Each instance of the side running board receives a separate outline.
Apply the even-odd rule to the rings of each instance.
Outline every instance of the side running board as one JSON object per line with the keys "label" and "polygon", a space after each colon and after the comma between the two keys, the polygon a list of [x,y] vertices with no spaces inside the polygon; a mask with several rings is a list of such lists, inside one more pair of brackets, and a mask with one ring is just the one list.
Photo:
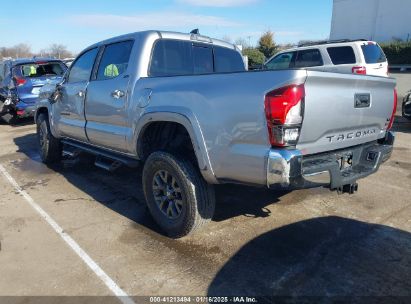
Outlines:
{"label": "side running board", "polygon": [[81,152],[83,152],[94,155],[96,156],[95,165],[100,168],[110,171],[114,171],[123,165],[134,168],[140,166],[140,161],[131,157],[124,155],[119,154],[106,150],[75,141],[66,139],[62,140],[63,146],[63,155],[74,159],[78,157]]}

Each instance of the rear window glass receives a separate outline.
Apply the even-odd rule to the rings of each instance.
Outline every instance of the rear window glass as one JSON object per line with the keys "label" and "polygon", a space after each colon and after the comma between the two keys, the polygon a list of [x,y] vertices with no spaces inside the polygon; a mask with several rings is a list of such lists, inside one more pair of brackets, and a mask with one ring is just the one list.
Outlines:
{"label": "rear window glass", "polygon": [[31,78],[47,76],[59,76],[63,75],[66,69],[61,64],[57,62],[49,62],[51,63],[37,64],[26,64],[15,67],[17,68],[23,77],[29,77]]}
{"label": "rear window glass", "polygon": [[193,62],[194,74],[202,74],[213,73],[213,57],[212,48],[207,47],[195,46],[193,48]]}
{"label": "rear window glass", "polygon": [[245,71],[244,63],[241,56],[237,51],[226,48],[209,45],[208,44],[194,43],[190,41],[183,41],[162,39],[155,44],[150,65],[149,75],[154,77],[188,75],[230,72]]}
{"label": "rear window glass", "polygon": [[381,63],[386,61],[386,58],[382,50],[378,45],[374,44],[367,44],[361,46],[364,56],[366,63],[369,64]]}
{"label": "rear window glass", "polygon": [[327,50],[332,62],[334,65],[349,64],[355,64],[356,60],[353,48],[349,46],[343,46],[341,47],[333,47],[327,48]]}
{"label": "rear window glass", "polygon": [[310,50],[306,50],[298,51],[295,63],[295,67],[298,68],[311,67],[318,66],[322,66],[323,62],[321,54],[319,50],[317,49],[308,49]]}
{"label": "rear window glass", "polygon": [[237,51],[231,50],[227,48],[221,47],[214,47],[214,58],[215,72],[219,73],[230,72],[238,72],[245,71],[244,63],[241,55]]}

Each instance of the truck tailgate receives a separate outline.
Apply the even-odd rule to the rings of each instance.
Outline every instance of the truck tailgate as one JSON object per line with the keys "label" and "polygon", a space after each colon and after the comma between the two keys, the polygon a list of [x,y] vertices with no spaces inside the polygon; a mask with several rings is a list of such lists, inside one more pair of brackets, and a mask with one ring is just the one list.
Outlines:
{"label": "truck tailgate", "polygon": [[385,136],[387,126],[392,115],[394,103],[394,91],[396,83],[394,79],[368,76],[307,71],[307,77],[305,85],[305,103],[303,124],[297,148],[301,150],[303,154],[311,154],[353,146],[376,140]]}

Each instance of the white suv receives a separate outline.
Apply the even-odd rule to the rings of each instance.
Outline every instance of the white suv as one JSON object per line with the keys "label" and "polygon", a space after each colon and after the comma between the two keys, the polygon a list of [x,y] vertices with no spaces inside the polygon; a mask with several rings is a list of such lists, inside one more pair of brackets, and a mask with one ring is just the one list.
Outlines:
{"label": "white suv", "polygon": [[388,77],[388,63],[385,54],[376,42],[364,40],[338,40],[334,41],[327,41],[309,44],[301,44],[295,48],[284,50],[270,58],[264,65],[265,69],[307,68],[314,70],[345,73],[380,76]]}

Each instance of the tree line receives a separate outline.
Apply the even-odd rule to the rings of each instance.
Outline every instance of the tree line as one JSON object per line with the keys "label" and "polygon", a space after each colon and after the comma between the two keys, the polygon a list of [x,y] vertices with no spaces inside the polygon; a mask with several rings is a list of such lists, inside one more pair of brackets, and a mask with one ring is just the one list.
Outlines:
{"label": "tree line", "polygon": [[0,58],[27,58],[35,56],[44,57],[52,57],[60,59],[69,58],[75,56],[72,52],[68,50],[66,46],[62,44],[52,44],[47,48],[43,49],[38,52],[33,52],[31,46],[25,43],[21,43],[10,47],[0,47]]}
{"label": "tree line", "polygon": [[[248,41],[244,38],[240,38],[234,41],[234,45],[235,44],[242,47],[242,51],[243,55],[248,57],[248,61],[249,67],[258,66],[262,65],[265,61],[280,51],[286,49],[293,47],[293,44],[285,44],[281,45],[276,43],[274,39],[274,32],[268,30],[261,35],[256,46],[252,45],[249,39]],[[231,42],[230,37],[226,36],[222,39]]]}

